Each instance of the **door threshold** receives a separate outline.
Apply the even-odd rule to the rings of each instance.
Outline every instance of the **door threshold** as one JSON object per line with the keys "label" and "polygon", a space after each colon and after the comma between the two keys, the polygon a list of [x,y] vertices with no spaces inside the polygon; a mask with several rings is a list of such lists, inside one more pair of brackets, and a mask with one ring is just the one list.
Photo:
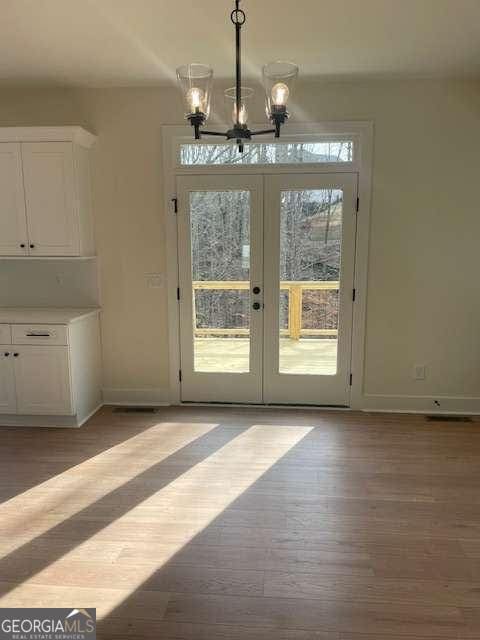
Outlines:
{"label": "door threshold", "polygon": [[259,403],[247,403],[209,402],[182,401],[178,404],[181,406],[215,407],[246,408],[273,409],[305,409],[316,410],[321,409],[339,411],[352,411],[352,409],[345,405],[330,405],[295,404],[285,404],[277,403],[273,404]]}

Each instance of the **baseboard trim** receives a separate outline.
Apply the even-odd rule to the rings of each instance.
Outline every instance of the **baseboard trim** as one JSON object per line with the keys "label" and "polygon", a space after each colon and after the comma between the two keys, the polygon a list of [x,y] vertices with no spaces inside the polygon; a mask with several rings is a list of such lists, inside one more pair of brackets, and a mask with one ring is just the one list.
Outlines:
{"label": "baseboard trim", "polygon": [[0,415],[0,427],[24,427],[31,428],[35,427],[46,428],[80,428],[76,416],[68,415],[26,415],[6,414],[4,415]]}
{"label": "baseboard trim", "polygon": [[104,403],[102,402],[101,402],[90,413],[79,421],[78,422],[78,427],[80,427],[88,421],[97,411],[101,409]]}
{"label": "baseboard trim", "polygon": [[[480,397],[454,396],[413,396],[398,394],[367,394],[362,395],[358,402],[352,402],[350,409],[368,412],[390,412],[428,414],[451,414],[480,415]],[[137,406],[147,405],[158,406],[167,406],[171,405],[169,388],[151,387],[147,388],[103,388],[103,405]],[[93,414],[101,407],[97,407],[92,413]],[[187,403],[201,405],[205,403]],[[246,406],[244,405],[225,405],[229,406]],[[251,405],[258,407],[263,405]],[[219,406],[215,404],[209,406]]]}
{"label": "baseboard trim", "polygon": [[418,396],[398,395],[376,394],[364,394],[361,402],[361,406],[355,407],[362,411],[369,412],[385,412],[406,413],[429,414],[476,415],[480,415],[480,398],[474,397],[450,396]]}
{"label": "baseboard trim", "polygon": [[142,388],[138,389],[118,388],[103,388],[103,404],[107,405],[134,406],[146,405],[161,406],[166,406],[170,405],[169,396],[169,390],[161,388]]}

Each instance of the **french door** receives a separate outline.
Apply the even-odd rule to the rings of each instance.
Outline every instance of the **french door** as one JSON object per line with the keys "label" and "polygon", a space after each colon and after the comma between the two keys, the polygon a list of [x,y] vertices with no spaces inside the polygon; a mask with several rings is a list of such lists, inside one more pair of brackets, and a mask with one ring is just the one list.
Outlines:
{"label": "french door", "polygon": [[187,402],[306,404],[348,406],[351,348],[356,217],[356,174],[309,174],[181,176],[177,178],[180,303],[181,400]]}

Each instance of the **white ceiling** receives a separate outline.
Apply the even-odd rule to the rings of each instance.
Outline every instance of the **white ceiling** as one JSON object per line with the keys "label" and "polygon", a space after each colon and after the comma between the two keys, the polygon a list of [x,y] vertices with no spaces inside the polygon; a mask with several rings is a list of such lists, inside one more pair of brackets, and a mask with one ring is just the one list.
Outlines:
{"label": "white ceiling", "polygon": [[[206,62],[213,65],[216,77],[227,78],[233,76],[233,28],[229,19],[234,0],[0,0],[0,83],[23,85],[109,86],[156,85],[173,79],[176,66],[186,62]],[[400,76],[455,76],[480,75],[480,0],[244,0],[242,5],[248,15],[244,35],[244,62],[246,75],[257,76],[263,63],[275,59],[291,59],[299,64],[302,76],[331,77]]]}

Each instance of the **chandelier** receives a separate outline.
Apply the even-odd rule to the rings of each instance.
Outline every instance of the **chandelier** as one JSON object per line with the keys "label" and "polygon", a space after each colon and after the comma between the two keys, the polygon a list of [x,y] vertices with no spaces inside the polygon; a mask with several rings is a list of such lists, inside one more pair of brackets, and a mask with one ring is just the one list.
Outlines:
{"label": "chandelier", "polygon": [[225,132],[201,130],[209,118],[213,79],[213,69],[207,65],[194,63],[181,66],[177,70],[177,77],[185,104],[185,116],[194,129],[194,137],[198,140],[203,135],[224,137],[228,140],[235,140],[241,153],[244,149],[244,142],[258,135],[274,134],[275,138],[280,138],[280,128],[288,119],[287,103],[295,80],[298,74],[298,67],[290,62],[276,61],[265,65],[262,72],[267,116],[274,127],[262,130],[253,131],[248,128],[248,104],[253,96],[253,89],[242,86],[241,49],[241,29],[246,19],[244,11],[239,8],[240,0],[235,0],[235,7],[230,16],[235,28],[236,52],[236,81],[235,86],[225,91],[225,101],[232,118],[233,126]]}

